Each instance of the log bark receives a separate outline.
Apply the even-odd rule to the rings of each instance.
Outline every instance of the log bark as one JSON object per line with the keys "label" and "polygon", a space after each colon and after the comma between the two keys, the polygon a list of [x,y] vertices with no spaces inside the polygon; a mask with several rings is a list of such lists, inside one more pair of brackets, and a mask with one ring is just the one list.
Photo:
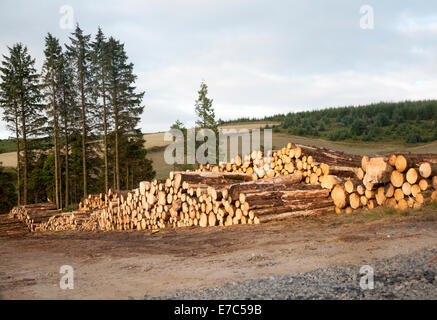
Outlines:
{"label": "log bark", "polygon": [[334,206],[330,206],[325,208],[311,209],[298,211],[281,213],[282,214],[277,214],[267,215],[259,217],[259,221],[263,223],[266,222],[274,220],[278,220],[290,217],[308,216],[321,215],[326,214],[332,212],[334,212]]}
{"label": "log bark", "polygon": [[275,213],[276,214],[292,211],[297,211],[320,208],[328,206],[332,207],[333,203],[332,199],[318,199],[311,201],[296,201],[295,203],[291,202],[276,206],[267,208],[251,209],[250,211],[256,216],[261,217],[262,215]]}
{"label": "log bark", "polygon": [[300,182],[302,178],[302,174],[298,173],[299,174],[293,174],[271,178],[262,179],[255,181],[236,184],[230,186],[229,191],[229,197],[234,200],[238,200],[240,193],[254,192],[259,190],[266,191],[270,191],[281,190],[282,187],[285,190],[293,190],[293,187],[290,185],[294,185]]}

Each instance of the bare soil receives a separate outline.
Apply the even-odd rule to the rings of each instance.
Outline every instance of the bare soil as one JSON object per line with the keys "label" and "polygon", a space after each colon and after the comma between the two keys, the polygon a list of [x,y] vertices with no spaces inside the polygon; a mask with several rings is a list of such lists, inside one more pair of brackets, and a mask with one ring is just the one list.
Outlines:
{"label": "bare soil", "polygon": [[[420,249],[437,247],[437,210],[427,209],[406,214],[378,212],[358,213],[338,216],[334,215],[320,218],[297,218],[257,225],[243,225],[228,227],[198,228],[183,228],[176,230],[163,230],[154,234],[147,232],[65,232],[32,234],[17,238],[0,238],[0,298],[6,299],[123,299],[170,294],[178,290],[195,289],[218,286],[226,283],[281,274],[290,274],[312,270],[321,267],[345,264],[368,264],[375,260],[413,252]],[[74,290],[61,290],[59,284],[62,274],[58,273],[62,265],[71,265],[74,269]]]}

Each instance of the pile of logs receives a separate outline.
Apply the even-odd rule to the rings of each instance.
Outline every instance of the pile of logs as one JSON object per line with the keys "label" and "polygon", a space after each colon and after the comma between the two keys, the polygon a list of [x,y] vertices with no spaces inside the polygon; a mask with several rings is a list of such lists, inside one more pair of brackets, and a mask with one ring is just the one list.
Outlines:
{"label": "pile of logs", "polygon": [[289,142],[286,146],[279,150],[273,150],[264,155],[262,151],[254,151],[249,155],[242,157],[238,155],[229,163],[222,163],[218,165],[212,165],[208,164],[204,166],[200,165],[198,171],[203,172],[207,171],[218,172],[236,172],[250,174],[254,180],[273,177],[295,173],[302,174],[304,183],[315,185],[321,184],[324,177],[328,175],[347,176],[355,176],[358,169],[360,158],[359,156],[344,155],[344,153],[323,148],[313,147],[298,145]]}
{"label": "pile of logs", "polygon": [[82,210],[69,212],[62,212],[56,209],[56,205],[52,204],[43,204],[33,204],[14,207],[10,212],[8,216],[9,219],[17,221],[21,223],[31,232],[42,231],[79,230],[97,230],[97,223],[96,218],[92,219],[91,218],[95,212],[90,210],[86,211]]}
{"label": "pile of logs", "polygon": [[108,205],[109,201],[116,201],[118,197],[122,194],[126,194],[127,192],[128,191],[123,191],[113,192],[110,188],[106,194],[99,193],[101,194],[89,194],[87,198],[86,198],[81,202],[79,204],[79,210],[89,210],[102,209],[106,207]]}
{"label": "pile of logs", "polygon": [[90,195],[80,203],[78,211],[62,213],[52,205],[35,205],[16,207],[10,212],[10,216],[26,224],[30,231],[63,230],[152,230],[190,226],[227,226],[241,224],[253,224],[293,216],[317,215],[332,212],[350,212],[362,208],[374,208],[378,206],[387,206],[402,209],[421,207],[428,199],[437,200],[437,191],[431,192],[431,187],[437,190],[437,164],[432,163],[432,157],[395,155],[374,158],[354,156],[331,150],[288,143],[284,148],[264,154],[259,151],[243,157],[238,156],[230,163],[201,166],[197,171],[170,172],[169,178],[163,181],[142,181],[137,189],[126,191],[110,191],[106,194]]}
{"label": "pile of logs", "polygon": [[29,231],[34,231],[38,228],[40,224],[45,223],[51,217],[61,212],[56,209],[56,205],[52,204],[39,203],[37,204],[32,204],[19,206],[12,208],[9,213],[9,217],[17,220],[24,223],[27,227]]}
{"label": "pile of logs", "polygon": [[34,231],[54,231],[77,230],[83,230],[94,231],[98,230],[97,211],[88,211],[82,210],[78,211],[66,212],[54,215],[45,222],[36,227]]}
{"label": "pile of logs", "polygon": [[[388,157],[378,157],[370,158],[366,156],[362,157],[361,166],[357,172],[357,176],[343,181],[339,180],[332,189],[331,196],[336,207],[336,212],[340,213],[344,211],[349,212],[361,208],[368,208],[372,209],[378,206],[386,206],[405,210],[409,208],[420,208],[427,201],[437,199],[437,164],[426,162],[421,158],[413,155],[399,155],[393,154]],[[430,191],[434,188],[434,192]]]}
{"label": "pile of logs", "polygon": [[[424,195],[431,181],[424,178],[428,175],[432,177],[434,168],[430,163],[423,163],[417,170],[422,176],[421,181],[413,181],[411,168],[396,169],[396,161],[390,166],[388,158],[372,158],[347,155],[343,153],[321,148],[296,145],[289,143],[285,148],[273,151],[265,158],[262,152],[254,152],[244,157],[237,156],[232,163],[201,166],[196,172],[172,172],[166,181],[141,182],[139,189],[112,196],[114,200],[109,201],[99,217],[99,229],[112,230],[152,229],[169,227],[230,225],[237,224],[252,224],[292,216],[321,214],[331,212],[348,212],[360,208],[373,208],[379,205],[389,205],[401,208],[407,206],[416,208],[425,202]],[[401,200],[399,188],[389,183],[394,171],[404,174],[411,185],[411,195],[404,193]],[[103,199],[101,195],[90,201],[99,202]],[[399,164],[404,156],[399,155]],[[403,190],[408,187],[403,183]]]}
{"label": "pile of logs", "polygon": [[264,221],[292,216],[320,214],[335,210],[328,190],[324,189],[317,182],[312,185],[301,184],[305,175],[300,171],[290,174],[281,175],[255,180],[253,174],[239,172],[199,171],[197,172],[171,172],[169,178],[161,183],[156,180],[151,182],[141,181],[139,188],[120,196],[116,200],[108,202],[108,206],[102,210],[99,219],[99,228],[103,230],[137,230],[173,227],[196,226],[226,226],[240,224],[257,224]]}
{"label": "pile of logs", "polygon": [[0,214],[0,237],[21,236],[26,234],[30,231],[25,223],[13,218],[10,216],[6,214]]}
{"label": "pile of logs", "polygon": [[262,222],[293,216],[299,216],[323,214],[334,210],[333,201],[329,196],[330,192],[318,185],[314,185],[298,184],[302,178],[302,173],[293,173],[295,174],[285,175],[279,178],[278,177],[260,180],[253,183],[245,183],[234,185],[229,188],[229,194],[231,199],[240,204],[243,214],[248,211],[248,216]]}
{"label": "pile of logs", "polygon": [[247,181],[252,181],[251,175],[240,173],[196,172],[171,172],[169,178],[160,183],[156,179],[151,182],[144,181],[140,183],[139,188],[120,196],[114,201],[109,201],[108,206],[103,210],[99,220],[99,225],[102,230],[126,230],[139,229],[137,230],[198,225],[203,226],[212,225],[212,217],[209,217],[211,212],[219,216],[214,223],[220,224],[253,223],[258,222],[253,219],[239,218],[227,223],[228,216],[233,217],[235,212],[230,211],[234,209],[231,205],[232,201],[229,197],[227,189],[230,185]]}

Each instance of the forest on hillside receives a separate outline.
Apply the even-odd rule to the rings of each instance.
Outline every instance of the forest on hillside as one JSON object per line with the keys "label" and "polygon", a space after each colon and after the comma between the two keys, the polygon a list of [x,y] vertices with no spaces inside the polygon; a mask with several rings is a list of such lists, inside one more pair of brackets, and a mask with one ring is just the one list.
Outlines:
{"label": "forest on hillside", "polygon": [[137,127],[144,108],[142,101],[144,93],[135,88],[136,77],[133,64],[129,60],[123,43],[112,37],[107,37],[99,27],[93,38],[77,25],[67,44],[61,45],[58,39],[49,33],[45,37],[45,46],[42,70],[37,70],[27,47],[21,43],[13,44],[2,57],[0,69],[0,107],[5,121],[13,139],[0,141],[1,151],[16,151],[18,167],[14,170],[0,168],[1,190],[1,210],[6,210],[17,203],[22,204],[51,201],[59,208],[69,209],[89,194],[104,192],[111,188],[116,190],[134,188],[140,180],[151,180],[155,175],[151,161],[146,158],[143,135]]}
{"label": "forest on hillside", "polygon": [[379,141],[413,143],[429,142],[437,140],[437,100],[423,100],[419,101],[408,101],[392,103],[384,102],[361,106],[341,107],[310,111],[274,115],[261,118],[241,118],[226,122],[271,121],[280,121],[281,125],[273,127],[274,132],[286,132],[293,135],[312,137],[319,137],[335,141]]}

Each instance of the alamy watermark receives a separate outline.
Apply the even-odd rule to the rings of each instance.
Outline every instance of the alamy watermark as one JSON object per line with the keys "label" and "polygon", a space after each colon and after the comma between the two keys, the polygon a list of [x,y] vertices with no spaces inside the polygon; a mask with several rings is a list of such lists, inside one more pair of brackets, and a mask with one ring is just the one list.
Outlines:
{"label": "alamy watermark", "polygon": [[74,270],[72,266],[68,265],[64,265],[60,267],[60,269],[59,273],[63,275],[60,280],[59,284],[61,289],[64,290],[70,289],[74,289]]}
{"label": "alamy watermark", "polygon": [[374,288],[374,271],[372,267],[368,265],[363,265],[360,269],[360,274],[362,275],[360,279],[360,286],[362,290],[373,290]]}
{"label": "alamy watermark", "polygon": [[360,12],[361,16],[360,21],[360,28],[364,30],[373,30],[374,28],[374,10],[372,6],[368,5],[364,5],[360,7]]}
{"label": "alamy watermark", "polygon": [[61,15],[59,22],[59,27],[62,29],[68,29],[72,30],[74,27],[74,10],[72,6],[70,5],[64,5],[60,7],[59,12]]}

